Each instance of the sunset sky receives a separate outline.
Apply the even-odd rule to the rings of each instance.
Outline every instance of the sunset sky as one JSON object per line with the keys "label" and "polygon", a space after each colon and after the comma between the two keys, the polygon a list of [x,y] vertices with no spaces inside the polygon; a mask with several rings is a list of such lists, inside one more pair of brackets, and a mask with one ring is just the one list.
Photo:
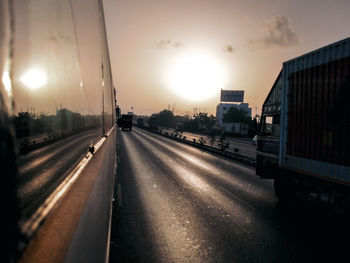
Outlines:
{"label": "sunset sky", "polygon": [[214,114],[219,100],[220,89],[230,89],[245,90],[245,100],[253,109],[253,114],[260,112],[262,104],[281,68],[284,61],[350,36],[350,0],[344,0],[175,0],[104,0],[104,5],[113,76],[117,92],[118,103],[124,112],[132,110],[137,114],[151,114],[170,107],[175,109],[175,114],[193,113],[194,108]]}

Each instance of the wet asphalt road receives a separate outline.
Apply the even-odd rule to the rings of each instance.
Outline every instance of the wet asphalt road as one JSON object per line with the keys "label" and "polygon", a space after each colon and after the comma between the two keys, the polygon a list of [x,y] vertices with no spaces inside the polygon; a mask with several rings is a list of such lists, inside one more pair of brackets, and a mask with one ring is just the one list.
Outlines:
{"label": "wet asphalt road", "polygon": [[112,224],[112,231],[110,251],[110,262],[323,262],[343,262],[349,260],[347,253],[348,242],[341,239],[349,236],[348,220],[310,202],[298,202],[287,207],[279,204],[273,193],[272,181],[258,179],[253,168],[202,151],[196,148],[135,128],[131,131],[118,132],[119,159]]}

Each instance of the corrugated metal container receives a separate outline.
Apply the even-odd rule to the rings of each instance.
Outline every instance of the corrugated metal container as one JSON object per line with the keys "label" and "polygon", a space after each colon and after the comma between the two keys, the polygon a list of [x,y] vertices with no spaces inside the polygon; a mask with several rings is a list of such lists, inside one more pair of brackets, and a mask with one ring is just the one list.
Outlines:
{"label": "corrugated metal container", "polygon": [[348,38],[289,61],[285,62],[283,66],[283,81],[282,96],[281,125],[280,164],[285,167],[300,170],[312,175],[324,177],[341,183],[350,184],[350,38]]}

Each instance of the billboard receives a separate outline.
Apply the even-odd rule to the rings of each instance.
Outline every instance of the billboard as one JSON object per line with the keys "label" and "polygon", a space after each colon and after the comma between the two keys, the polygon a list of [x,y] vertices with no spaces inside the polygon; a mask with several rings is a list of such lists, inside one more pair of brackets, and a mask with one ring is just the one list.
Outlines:
{"label": "billboard", "polygon": [[223,102],[243,102],[244,98],[244,90],[221,90],[221,96],[220,101]]}

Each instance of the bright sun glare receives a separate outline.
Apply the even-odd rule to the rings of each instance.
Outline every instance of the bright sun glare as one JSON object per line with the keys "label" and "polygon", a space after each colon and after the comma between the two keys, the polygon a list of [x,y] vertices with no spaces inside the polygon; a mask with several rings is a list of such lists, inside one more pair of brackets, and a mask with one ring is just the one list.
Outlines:
{"label": "bright sun glare", "polygon": [[47,78],[46,74],[43,70],[35,68],[31,68],[31,69],[24,73],[20,79],[20,80],[24,85],[33,90],[41,87],[47,83]]}
{"label": "bright sun glare", "polygon": [[196,101],[204,100],[214,96],[225,86],[227,80],[227,76],[223,65],[220,60],[216,58],[207,52],[188,52],[177,58],[173,61],[168,69],[167,76],[167,80],[168,84],[173,91],[180,96],[186,99]]}

